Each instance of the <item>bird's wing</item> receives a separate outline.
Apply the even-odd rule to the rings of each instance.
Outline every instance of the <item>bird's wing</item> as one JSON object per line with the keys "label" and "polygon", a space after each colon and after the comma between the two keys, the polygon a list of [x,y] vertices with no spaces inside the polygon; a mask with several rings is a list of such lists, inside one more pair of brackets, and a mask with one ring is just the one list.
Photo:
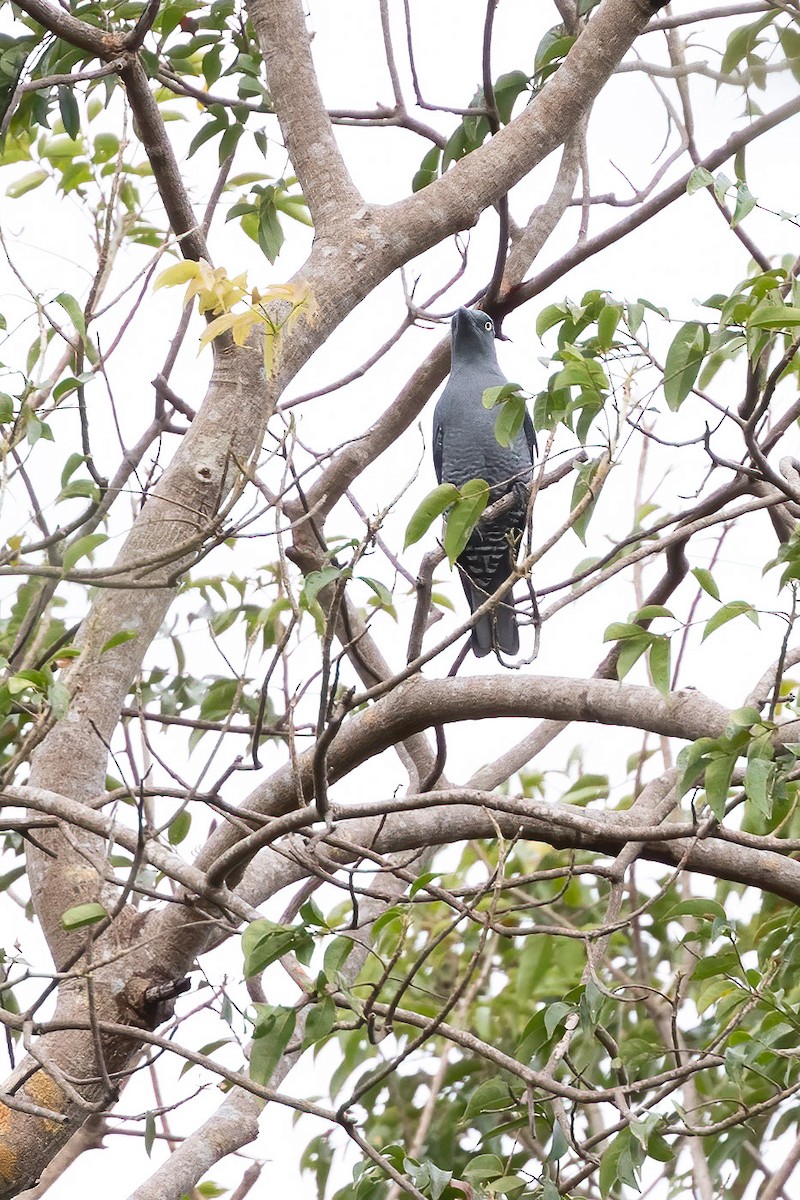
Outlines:
{"label": "bird's wing", "polygon": [[442,480],[444,433],[443,427],[440,421],[436,420],[434,425],[433,436],[433,458],[435,471],[438,483],[441,484]]}
{"label": "bird's wing", "polygon": [[532,462],[538,450],[538,444],[530,412],[526,409],[523,425],[523,430],[529,450]]}

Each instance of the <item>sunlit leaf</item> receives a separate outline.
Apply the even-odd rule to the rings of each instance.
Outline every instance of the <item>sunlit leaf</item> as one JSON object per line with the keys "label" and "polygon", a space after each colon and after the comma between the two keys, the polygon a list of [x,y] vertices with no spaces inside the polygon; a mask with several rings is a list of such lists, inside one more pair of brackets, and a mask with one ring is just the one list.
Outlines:
{"label": "sunlit leaf", "polygon": [[196,278],[200,270],[200,264],[194,261],[184,260],[174,264],[167,268],[158,275],[153,285],[153,290],[156,291],[164,287],[171,287],[186,283],[190,280]]}

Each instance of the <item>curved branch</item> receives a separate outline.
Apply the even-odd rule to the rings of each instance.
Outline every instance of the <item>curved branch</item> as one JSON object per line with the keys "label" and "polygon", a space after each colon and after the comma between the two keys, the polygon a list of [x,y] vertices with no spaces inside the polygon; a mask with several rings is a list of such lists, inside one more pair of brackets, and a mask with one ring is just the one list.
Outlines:
{"label": "curved branch", "polygon": [[[655,688],[621,684],[605,679],[577,680],[558,677],[512,677],[505,675],[474,678],[412,679],[343,726],[328,755],[328,784],[333,784],[363,762],[424,729],[455,722],[506,717],[546,718],[627,727],[690,740],[720,734],[728,721],[728,710],[694,690],[663,697]],[[314,749],[310,749],[276,773],[245,800],[247,810],[280,816],[296,810],[298,793],[309,800],[314,796]],[[195,865],[217,880],[225,879],[286,830],[268,825],[245,837],[228,827],[219,829],[204,847]],[[299,826],[311,819],[303,811],[299,815]]]}
{"label": "curved branch", "polygon": [[330,118],[324,106],[312,60],[310,41],[302,4],[297,0],[248,0],[247,8],[263,54],[269,88],[286,146],[315,224],[322,233],[346,219],[362,204],[362,199],[348,172],[334,136]]}
{"label": "curved branch", "polygon": [[[490,793],[465,790],[442,794],[451,802],[441,805],[439,794],[418,798],[421,808],[386,816],[392,802],[374,805],[376,816],[351,818],[348,806],[334,806],[335,831],[328,842],[325,860],[329,865],[332,854],[342,864],[355,858],[358,847],[370,847],[370,854],[388,854],[467,841],[503,837],[541,842],[556,849],[571,849],[616,856],[621,849],[643,836],[651,838],[641,843],[640,858],[753,887],[800,905],[800,862],[776,850],[737,845],[713,834],[702,839],[686,835],[690,830],[688,823],[676,831],[684,836],[672,837],[670,826],[635,826],[627,813],[585,811],[521,797],[516,800]],[[249,904],[257,906],[289,885],[314,874],[314,860],[287,841],[263,850],[247,870],[237,892]],[[337,844],[348,849],[335,850]]]}

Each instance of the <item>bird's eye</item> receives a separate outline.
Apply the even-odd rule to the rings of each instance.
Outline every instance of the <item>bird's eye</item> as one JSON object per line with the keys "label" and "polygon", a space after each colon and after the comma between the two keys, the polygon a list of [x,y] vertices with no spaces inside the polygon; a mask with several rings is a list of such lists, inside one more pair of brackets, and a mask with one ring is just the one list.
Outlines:
{"label": "bird's eye", "polygon": [[485,323],[484,327],[486,331],[492,331],[493,329],[493,324],[491,320],[487,320]]}

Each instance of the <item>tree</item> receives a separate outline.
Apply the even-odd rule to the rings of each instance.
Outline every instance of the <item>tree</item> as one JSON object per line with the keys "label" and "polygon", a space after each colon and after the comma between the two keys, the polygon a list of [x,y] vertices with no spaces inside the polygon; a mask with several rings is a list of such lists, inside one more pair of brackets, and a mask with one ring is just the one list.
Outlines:
{"label": "tree", "polygon": [[[0,1005],[12,1065],[0,1106],[0,1198],[44,1188],[88,1147],[118,1144],[114,1104],[152,1080],[152,1099],[134,1127],[153,1166],[135,1199],[218,1194],[212,1176],[246,1195],[260,1168],[220,1162],[252,1142],[278,1104],[318,1118],[300,1161],[322,1196],[619,1196],[651,1184],[655,1195],[783,1197],[800,1155],[797,1040],[798,738],[794,684],[800,464],[790,453],[798,416],[800,302],[794,216],[779,197],[797,145],[800,26],[795,3],[673,12],[642,0],[557,0],[534,55],[490,0],[470,46],[477,93],[444,96],[418,63],[431,32],[412,6],[378,6],[392,102],[369,110],[328,108],[315,71],[324,63],[299,0],[175,0],[63,6],[14,2],[1,37],[5,384],[0,400],[7,523],[0,566],[7,593],[0,634],[4,942]],[[431,350],[431,319],[467,301],[528,338],[521,351],[540,451],[516,575],[531,585],[520,611],[531,662],[478,666],[460,650],[471,625],[447,562],[482,514],[481,484],[425,496],[432,472],[413,480],[414,424],[449,368],[446,329]],[[654,248],[665,294],[632,297],[615,287],[611,251],[672,212],[686,237]],[[420,163],[405,189],[380,206],[353,181],[364,136]],[[286,1074],[326,1046],[339,1052],[317,1100],[283,1090]],[[338,341],[342,378],[297,395],[292,381],[347,319]],[[406,381],[373,413],[346,399],[388,363],[406,363]],[[527,396],[518,385],[494,396],[499,439],[520,425]],[[697,279],[688,226],[723,247],[712,277]],[[667,122],[645,146],[625,134],[652,96]],[[599,193],[606,145],[640,184]],[[379,287],[413,265],[426,298],[404,279],[402,307]],[[493,68],[499,37],[519,52],[515,70]],[[148,358],[171,319],[167,353],[153,380]],[[32,256],[56,223],[65,255]],[[395,327],[380,346],[367,313]],[[348,1146],[357,1163],[348,1184],[339,1157]],[[404,476],[382,466],[403,445]],[[30,955],[24,915],[44,937]],[[524,215],[531,180],[539,203]]]}

